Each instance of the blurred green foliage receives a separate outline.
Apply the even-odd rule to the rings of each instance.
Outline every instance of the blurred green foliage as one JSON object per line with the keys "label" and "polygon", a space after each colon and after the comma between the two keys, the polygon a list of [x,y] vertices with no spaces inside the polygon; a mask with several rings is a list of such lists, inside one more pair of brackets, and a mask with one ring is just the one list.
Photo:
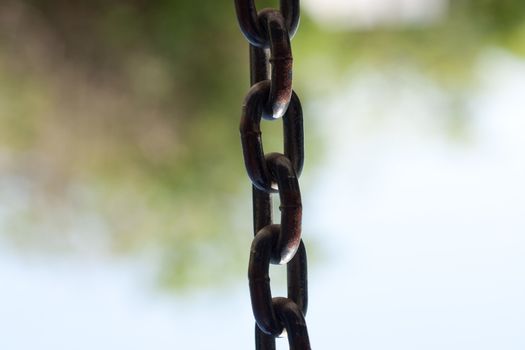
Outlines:
{"label": "blurred green foliage", "polygon": [[[248,68],[246,44],[238,29],[232,2],[180,0],[148,1],[144,0],[106,1],[25,0],[1,2],[0,7],[0,161],[2,186],[16,188],[14,197],[25,199],[11,208],[1,225],[6,236],[24,251],[63,253],[91,250],[99,253],[107,249],[109,254],[143,254],[157,266],[164,286],[176,288],[224,282],[244,271],[250,232],[249,183],[243,169],[237,129],[241,102],[248,86]],[[295,61],[295,86],[305,102],[342,84],[343,72],[353,65],[366,65],[376,68],[406,66],[415,67],[449,89],[462,89],[470,84],[470,68],[481,51],[488,47],[497,46],[525,55],[525,2],[520,0],[453,0],[446,20],[424,26],[389,26],[365,30],[333,31],[319,26],[303,12],[300,29],[293,42]],[[278,129],[264,135],[269,149],[280,145]],[[263,1],[258,6],[271,6],[275,2]],[[319,155],[308,154],[309,162]]]}

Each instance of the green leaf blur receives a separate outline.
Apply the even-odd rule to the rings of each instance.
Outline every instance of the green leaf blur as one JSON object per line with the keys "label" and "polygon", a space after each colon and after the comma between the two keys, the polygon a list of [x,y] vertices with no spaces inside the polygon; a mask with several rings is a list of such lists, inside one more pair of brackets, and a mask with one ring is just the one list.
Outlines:
{"label": "green leaf blur", "polygon": [[[3,1],[0,5],[0,143],[1,191],[9,209],[1,224],[3,236],[24,254],[92,254],[145,257],[157,271],[161,285],[172,288],[219,285],[243,275],[251,234],[250,185],[243,167],[238,132],[240,106],[248,87],[247,45],[238,28],[232,2],[176,0],[172,1],[25,1]],[[501,47],[520,55],[525,55],[525,2],[520,0],[453,0],[445,20],[423,26],[392,25],[363,30],[328,29],[318,25],[303,11],[300,29],[292,43],[295,60],[294,85],[305,103],[319,95],[329,94],[349,77],[342,74],[353,66],[366,65],[378,70],[388,67],[413,66],[452,91],[460,91],[472,84],[470,67],[480,52],[488,47]],[[308,119],[323,117],[306,115],[307,145],[307,167],[314,168],[316,159],[322,156],[322,142],[308,126]],[[277,127],[265,132],[265,146],[268,150],[281,148],[280,131]],[[451,134],[465,122],[460,116],[451,121]],[[270,6],[277,2],[265,1],[257,4]]]}

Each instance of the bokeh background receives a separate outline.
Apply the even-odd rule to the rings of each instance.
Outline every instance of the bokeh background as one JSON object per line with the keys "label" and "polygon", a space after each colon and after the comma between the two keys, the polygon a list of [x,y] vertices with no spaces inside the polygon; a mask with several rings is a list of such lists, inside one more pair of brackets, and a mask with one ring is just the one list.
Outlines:
{"label": "bokeh background", "polygon": [[[72,1],[0,0],[0,322],[0,348],[8,350],[41,349],[242,349],[253,347],[253,326],[246,276],[251,233],[250,185],[243,167],[238,130],[241,103],[248,88],[247,44],[239,31],[232,1]],[[313,348],[374,349],[525,349],[525,341],[525,91],[525,2],[520,0],[302,0],[301,26],[292,42],[294,61],[294,88],[302,99],[305,113],[306,163],[301,182],[304,210],[303,236],[309,253],[310,303],[307,319]],[[263,123],[266,150],[281,149],[280,123]],[[271,269],[275,296],[285,291],[282,268]],[[278,1],[255,1],[259,8],[276,6]],[[286,340],[279,340],[279,348],[287,349]]]}

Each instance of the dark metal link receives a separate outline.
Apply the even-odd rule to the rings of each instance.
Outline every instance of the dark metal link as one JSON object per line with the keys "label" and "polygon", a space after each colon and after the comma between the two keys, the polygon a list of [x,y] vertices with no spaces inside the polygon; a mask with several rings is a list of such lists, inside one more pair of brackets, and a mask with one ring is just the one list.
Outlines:
{"label": "dark metal link", "polygon": [[263,111],[263,118],[269,120],[281,118],[284,114],[290,101],[292,92],[292,74],[293,60],[289,36],[286,27],[285,21],[281,12],[271,9],[263,9],[259,14],[259,22],[263,28],[267,31],[269,38],[270,62],[272,67],[271,72],[271,86],[270,95]]}
{"label": "dark metal link", "polygon": [[249,47],[250,69],[250,86],[252,86],[258,82],[270,79],[269,71],[269,53],[268,49],[257,47],[250,44]]}
{"label": "dark metal link", "polygon": [[[304,318],[298,306],[292,300],[285,298],[274,298],[272,301],[278,317],[284,325],[287,332],[288,341],[291,350],[311,350],[306,324]],[[275,338],[274,336],[266,334],[256,326],[255,336],[256,344],[256,350],[276,350]]]}
{"label": "dark metal link", "polygon": [[303,113],[301,104],[299,98],[296,93],[292,90],[292,97],[287,110],[283,118],[283,129],[284,153],[291,161],[298,178],[301,175],[304,163],[304,140],[303,117]]}
{"label": "dark metal link", "polygon": [[271,178],[265,162],[260,125],[263,104],[264,104],[269,93],[270,85],[270,81],[266,80],[253,85],[245,98],[242,109],[242,114],[240,124],[241,141],[245,166],[253,185],[259,189],[268,192],[276,192],[277,188],[272,188]]}
{"label": "dark metal link", "polygon": [[308,299],[307,263],[307,256],[305,247],[302,240],[294,257],[287,265],[287,296],[294,301],[301,310],[305,317],[307,313]]}
{"label": "dark metal link", "polygon": [[[270,192],[277,192],[277,187],[271,182],[271,176],[267,167],[264,154],[260,125],[262,113],[262,107],[270,89],[270,81],[266,80],[257,83],[253,85],[244,100],[240,125],[241,140],[245,165],[248,174],[254,186],[263,191]],[[302,109],[299,99],[294,92],[289,107],[283,118],[284,152],[285,156],[290,159],[298,176],[300,175],[304,162],[304,149],[303,126]]]}
{"label": "dark metal link", "polygon": [[267,164],[273,178],[277,182],[279,190],[281,218],[280,217],[281,228],[277,244],[272,254],[272,263],[277,264],[286,264],[293,258],[300,244],[301,240],[302,204],[298,180],[290,160],[284,155],[277,153],[272,153],[266,156]]}
{"label": "dark metal link", "polygon": [[254,186],[252,186],[252,192],[253,214],[253,220],[254,236],[258,232],[264,227],[273,223],[272,216],[273,216],[272,205],[272,201],[271,194],[267,192],[259,190]]}
{"label": "dark metal link", "polygon": [[[270,286],[269,267],[273,250],[275,249],[280,231],[279,225],[268,225],[258,232],[253,241],[251,249],[249,267],[248,272],[251,300],[254,316],[259,327],[265,333],[277,336],[282,332],[282,324],[278,319],[273,307],[271,290]],[[295,267],[287,270],[288,279],[293,281],[294,286],[288,289],[288,298],[294,301],[305,315],[306,314],[308,294],[306,275],[306,252],[303,244],[289,264]]]}
{"label": "dark metal link", "polygon": [[282,298],[278,297],[273,299],[273,305],[277,315],[284,325],[287,333],[290,350],[311,350],[309,337],[303,313],[297,304],[292,300],[288,298]]}
{"label": "dark metal link", "polygon": [[276,350],[275,337],[272,336],[264,333],[258,326],[259,325],[255,324],[255,338],[256,350]]}
{"label": "dark metal link", "polygon": [[300,4],[299,0],[280,0],[280,10],[282,14],[285,19],[286,25],[290,39],[292,39],[296,32],[299,25],[300,19]]}
{"label": "dark metal link", "polygon": [[271,73],[271,83],[270,94],[263,110],[263,118],[271,120],[282,117],[288,106],[291,98],[292,90],[292,72],[293,60],[291,52],[290,42],[284,25],[284,21],[280,12],[270,9],[261,11],[259,17],[264,28],[266,28],[270,34],[270,44],[269,48],[263,48],[250,45],[250,80],[252,85],[260,81],[270,79],[270,75],[269,62],[272,66]]}
{"label": "dark metal link", "polygon": [[277,242],[280,231],[279,225],[268,225],[258,232],[253,241],[251,246],[248,273],[250,294],[253,313],[258,326],[262,331],[273,336],[277,336],[282,333],[283,327],[277,318],[272,303],[272,296],[270,286],[269,269],[271,257],[273,249]]}
{"label": "dark metal link", "polygon": [[[268,38],[264,31],[259,27],[257,10],[253,0],[235,0],[236,12],[241,31],[249,42],[254,46],[263,47],[268,45]],[[280,0],[280,10],[285,18],[286,26],[290,38],[293,37],[298,27],[300,15],[300,9],[299,0]]]}

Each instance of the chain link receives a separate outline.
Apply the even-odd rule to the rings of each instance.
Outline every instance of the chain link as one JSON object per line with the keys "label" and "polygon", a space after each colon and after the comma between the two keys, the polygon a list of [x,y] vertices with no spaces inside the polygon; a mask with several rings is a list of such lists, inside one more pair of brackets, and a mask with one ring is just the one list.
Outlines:
{"label": "chain link", "polygon": [[[260,125],[262,113],[262,106],[268,97],[271,82],[267,79],[254,84],[247,95],[243,104],[240,128],[242,146],[244,159],[249,177],[255,186],[263,191],[272,192],[277,192],[276,184],[271,182],[271,175],[267,166],[263,149],[262,136]],[[293,92],[289,106],[283,118],[284,154],[292,163],[294,170],[299,176],[302,170],[304,159],[304,145],[302,111],[301,105],[299,99]]]}
{"label": "chain link", "polygon": [[[251,87],[244,100],[240,125],[241,142],[245,166],[252,185],[254,237],[251,248],[248,272],[251,302],[255,321],[255,341],[257,350],[275,350],[275,338],[286,332],[291,350],[311,350],[305,319],[308,300],[306,250],[301,238],[302,205],[298,179],[302,171],[304,160],[303,116],[300,100],[292,89],[292,58],[290,40],[297,28],[299,21],[299,0],[280,0],[280,10],[264,9],[257,13],[254,0],[235,0],[238,21],[242,32],[250,44],[250,73]],[[283,153],[264,153],[260,124],[262,119],[274,120],[283,117]],[[269,273],[269,264],[287,265],[287,297],[272,297]],[[272,217],[272,193],[278,193],[281,213],[280,224],[274,224]]]}
{"label": "chain link", "polygon": [[[259,47],[263,47],[267,45],[268,41],[267,37],[261,28],[256,7],[253,0],[235,0],[235,5],[239,24],[242,32],[250,44]],[[300,13],[300,9],[299,0],[280,0],[280,11],[283,15],[285,19],[289,37],[292,38],[296,31],[299,23]]]}
{"label": "chain link", "polygon": [[[279,11],[271,9],[264,9],[259,14],[260,23],[263,23],[268,36],[268,47],[261,47],[264,53],[258,53],[272,64],[270,84],[269,97],[263,107],[262,119],[276,119],[281,118],[287,109],[292,93],[292,75],[293,59],[291,50],[290,39],[286,27],[284,18]],[[261,60],[263,57],[256,57],[256,59]],[[269,60],[267,54],[268,50],[270,55]],[[263,68],[267,70],[267,66]]]}

